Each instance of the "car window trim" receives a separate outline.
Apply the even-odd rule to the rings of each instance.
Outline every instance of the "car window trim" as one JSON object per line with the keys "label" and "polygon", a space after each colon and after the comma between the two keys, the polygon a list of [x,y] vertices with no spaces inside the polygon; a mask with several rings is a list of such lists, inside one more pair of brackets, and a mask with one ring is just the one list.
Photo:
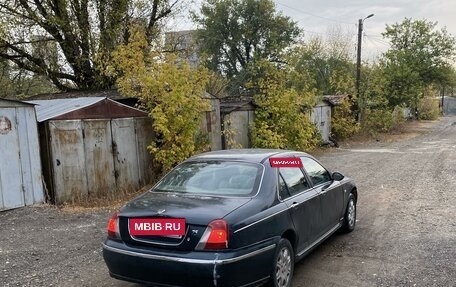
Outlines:
{"label": "car window trim", "polygon": [[[300,194],[304,192],[313,188],[313,186],[312,184],[307,177],[302,168],[298,168],[300,169],[303,176],[307,182],[307,183],[311,185],[308,188],[301,191],[295,194]],[[287,187],[288,191],[291,197],[292,195],[290,189],[288,185],[283,176],[282,177]],[[280,169],[281,168],[276,168],[278,169],[278,172],[281,176]]]}
{"label": "car window trim", "polygon": [[[189,195],[196,196],[208,196],[224,198],[252,198],[256,197],[259,193],[260,192],[264,177],[266,168],[263,164],[256,162],[249,161],[243,160],[228,160],[222,159],[219,161],[231,162],[235,162],[246,163],[256,165],[260,167],[262,172],[261,173],[261,177],[258,183],[258,187],[256,193],[253,194],[249,196],[234,196],[222,195],[202,193],[193,193]],[[160,180],[151,187],[147,192],[152,192],[167,175],[180,165],[180,164],[179,164],[163,176],[162,176]],[[205,159],[201,159],[199,160],[188,160],[181,163],[181,164],[185,163],[190,162],[204,162],[207,160]],[[172,192],[165,192],[167,193],[171,193],[178,194],[182,195],[184,193]],[[159,193],[165,193],[163,192],[156,192]],[[215,158],[214,161],[216,160]]]}
{"label": "car window trim", "polygon": [[[286,200],[286,199],[291,197],[292,195],[289,190],[288,186],[286,182],[278,169],[277,167],[277,182],[278,196],[279,200]],[[289,196],[283,199],[280,196],[280,188],[279,183],[281,177],[282,179],[285,184],[286,189]]]}
{"label": "car window trim", "polygon": [[[280,169],[276,168],[277,177],[276,178],[276,192],[278,200],[282,203],[296,197],[309,192],[314,191],[316,187],[314,186],[309,187],[309,188],[289,197],[285,198],[286,199],[281,199],[280,194],[278,178],[279,174],[279,170]],[[317,195],[314,196],[318,196],[318,193]],[[285,183],[287,186],[286,182]],[[288,189],[288,186],[287,187]]]}
{"label": "car window trim", "polygon": [[[317,188],[322,186],[328,183],[333,181],[332,178],[329,180],[318,184],[314,184],[310,176],[305,169],[303,164],[302,168],[301,168],[303,171],[307,176],[309,178],[312,185],[312,187]],[[316,162],[330,175],[331,178],[331,173],[324,165],[314,158],[307,156],[302,155],[298,157],[301,158],[307,158]]]}

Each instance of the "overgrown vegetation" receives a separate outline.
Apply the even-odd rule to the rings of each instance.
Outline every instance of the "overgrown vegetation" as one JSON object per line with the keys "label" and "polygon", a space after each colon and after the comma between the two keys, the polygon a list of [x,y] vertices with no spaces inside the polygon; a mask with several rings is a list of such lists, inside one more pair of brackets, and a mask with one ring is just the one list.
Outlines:
{"label": "overgrown vegetation", "polygon": [[383,34],[391,43],[391,47],[384,55],[382,59],[384,71],[383,75],[386,80],[384,90],[388,97],[389,106],[404,105],[411,107],[413,111],[417,111],[419,103],[426,97],[426,91],[435,86],[439,87],[443,85],[449,85],[453,80],[451,79],[453,67],[452,62],[456,54],[456,40],[444,29],[436,29],[437,23],[424,20],[414,20],[406,18],[400,23],[396,23],[392,25],[387,25],[386,30]]}
{"label": "overgrown vegetation", "polygon": [[146,32],[139,27],[135,27],[130,31],[131,35],[127,44],[119,46],[113,54],[113,65],[109,72],[116,74],[119,91],[123,94],[137,97],[152,119],[152,123],[156,138],[149,147],[156,163],[160,165],[162,172],[166,171],[195,153],[207,147],[207,141],[203,141],[204,137],[198,133],[203,111],[209,108],[208,104],[202,97],[208,77],[207,69],[201,68],[191,69],[187,61],[178,58],[172,54],[157,52],[148,45]]}
{"label": "overgrown vegetation", "polygon": [[226,119],[224,122],[224,127],[222,131],[222,135],[225,139],[226,145],[226,149],[238,149],[242,148],[242,145],[236,141],[236,137],[239,133],[232,125],[231,119]]}
{"label": "overgrown vegetation", "polygon": [[292,86],[288,86],[289,80],[294,78],[290,72],[279,68],[264,60],[259,66],[259,68],[254,74],[263,74],[259,77],[257,82],[253,83],[256,92],[254,98],[257,107],[255,111],[255,118],[254,123],[251,128],[252,140],[252,146],[260,148],[270,148],[285,149],[306,150],[315,146],[318,140],[316,136],[317,132],[315,126],[311,123],[309,115],[314,103],[314,95],[304,89],[297,89]]}
{"label": "overgrown vegetation", "polygon": [[[199,130],[202,113],[208,109],[208,104],[200,97],[205,90],[218,97],[252,95],[256,104],[255,121],[251,128],[251,140],[254,147],[286,148],[304,150],[313,147],[318,141],[316,129],[310,120],[310,112],[317,99],[324,95],[349,95],[332,113],[332,131],[338,139],[345,139],[360,131],[371,135],[397,129],[404,123],[405,108],[411,109],[411,114],[420,119],[436,119],[439,114],[439,104],[435,97],[441,88],[456,86],[456,73],[453,65],[456,54],[456,40],[444,29],[439,29],[434,21],[407,19],[387,26],[383,35],[392,45],[376,62],[363,64],[361,88],[359,98],[355,86],[355,71],[352,32],[336,27],[329,31],[325,37],[318,36],[306,41],[301,38],[304,33],[293,20],[277,10],[273,0],[204,0],[198,12],[193,13],[193,19],[198,28],[196,35],[200,59],[206,68],[191,68],[181,53],[164,52],[162,48],[163,25],[176,10],[179,0],[122,0],[88,1],[65,0],[61,1],[3,1],[0,6],[0,83],[3,87],[2,96],[17,96],[57,90],[118,88],[123,95],[138,97],[152,119],[156,138],[149,148],[160,168],[165,171],[195,153],[207,148],[208,136]],[[235,131],[227,129],[224,133],[233,148]]]}
{"label": "overgrown vegetation", "polygon": [[417,108],[418,114],[419,119],[424,120],[437,120],[440,114],[439,107],[439,99],[438,99],[434,97],[427,96],[420,100],[420,101]]}
{"label": "overgrown vegetation", "polygon": [[352,108],[353,104],[352,100],[347,96],[338,107],[337,105],[333,110],[331,124],[332,125],[331,130],[337,140],[344,140],[352,136],[358,132],[360,128],[359,124],[356,120],[353,114]]}

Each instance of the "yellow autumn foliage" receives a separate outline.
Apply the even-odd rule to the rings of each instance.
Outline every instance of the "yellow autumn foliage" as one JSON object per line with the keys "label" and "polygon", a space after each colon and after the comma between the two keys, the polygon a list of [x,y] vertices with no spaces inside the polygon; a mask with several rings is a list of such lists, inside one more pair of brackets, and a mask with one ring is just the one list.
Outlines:
{"label": "yellow autumn foliage", "polygon": [[160,164],[163,172],[167,171],[177,164],[196,153],[208,145],[197,139],[203,138],[199,133],[199,129],[202,113],[209,108],[209,103],[201,97],[204,91],[208,77],[208,71],[203,68],[191,68],[188,62],[171,53],[162,53],[153,48],[147,43],[144,31],[134,27],[131,31],[131,35],[127,44],[119,46],[113,54],[113,64],[108,72],[116,73],[118,90],[125,95],[137,97],[143,108],[147,109],[152,120],[153,129],[155,133],[155,140],[149,145],[149,149],[156,163]]}

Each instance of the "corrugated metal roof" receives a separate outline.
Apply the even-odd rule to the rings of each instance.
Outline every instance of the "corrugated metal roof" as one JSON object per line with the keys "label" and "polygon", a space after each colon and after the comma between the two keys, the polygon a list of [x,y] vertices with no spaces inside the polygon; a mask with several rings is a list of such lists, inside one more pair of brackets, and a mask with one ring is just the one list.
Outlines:
{"label": "corrugated metal roof", "polygon": [[107,98],[104,97],[82,97],[78,98],[62,99],[44,100],[27,101],[28,103],[35,104],[36,113],[38,122],[42,122],[73,111],[86,107],[90,106],[99,102]]}
{"label": "corrugated metal roof", "polygon": [[347,97],[349,97],[349,95],[343,94],[341,95],[325,95],[323,96],[323,100],[329,102],[331,105],[336,106],[341,104],[343,100]]}
{"label": "corrugated metal roof", "polygon": [[120,94],[117,90],[101,90],[97,91],[79,90],[66,92],[52,93],[40,94],[28,97],[27,100],[33,101],[36,100],[42,100],[63,99],[73,98],[90,97],[105,97],[116,100],[119,99],[129,98],[128,96],[124,96]]}
{"label": "corrugated metal roof", "polygon": [[1,98],[0,99],[0,105],[1,107],[18,106],[28,106],[33,107],[33,104],[27,102],[16,100]]}

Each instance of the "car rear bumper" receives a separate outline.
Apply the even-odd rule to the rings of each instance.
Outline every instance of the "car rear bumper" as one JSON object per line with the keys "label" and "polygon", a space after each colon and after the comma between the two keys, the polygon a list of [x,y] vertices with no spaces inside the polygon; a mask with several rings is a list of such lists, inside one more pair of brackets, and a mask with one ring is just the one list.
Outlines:
{"label": "car rear bumper", "polygon": [[245,249],[229,252],[194,252],[168,253],[163,251],[146,249],[129,246],[121,242],[107,240],[103,245],[103,256],[112,277],[123,280],[158,286],[196,286],[200,287],[207,286],[245,286],[256,284],[268,278],[271,271],[276,243],[274,239]]}

